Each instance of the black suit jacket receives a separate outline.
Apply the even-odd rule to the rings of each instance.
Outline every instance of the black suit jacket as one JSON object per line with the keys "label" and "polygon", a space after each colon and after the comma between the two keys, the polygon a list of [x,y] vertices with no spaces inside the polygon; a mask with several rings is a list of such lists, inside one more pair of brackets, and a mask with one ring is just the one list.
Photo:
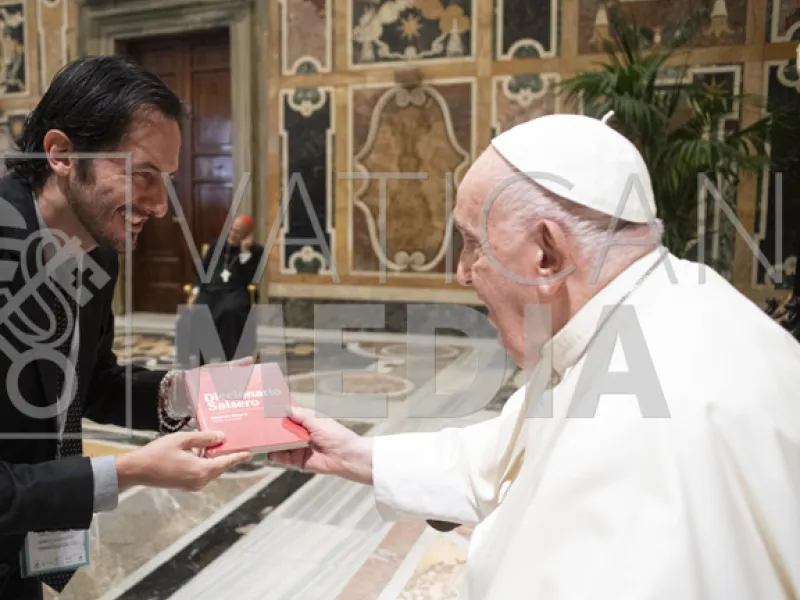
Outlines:
{"label": "black suit jacket", "polygon": [[[57,418],[34,418],[23,404],[41,408],[55,405],[57,367],[50,361],[34,360],[19,369],[26,362],[24,353],[37,345],[18,332],[44,330],[52,327],[52,311],[43,307],[54,298],[48,286],[39,284],[35,293],[26,293],[26,283],[43,271],[36,259],[35,244],[26,250],[23,244],[40,230],[31,187],[11,174],[0,181],[0,383],[0,417],[0,599],[31,597],[38,585],[35,580],[21,580],[19,576],[19,555],[26,533],[33,531],[88,528],[92,522],[94,503],[94,482],[90,459],[78,456],[55,461]],[[118,274],[118,256],[113,250],[99,248],[88,254],[98,267],[94,274],[84,269],[84,283],[93,296],[79,311],[80,342],[78,360],[81,375],[78,393],[84,408],[84,416],[97,422],[150,430],[158,430],[157,404],[158,384],[165,373],[133,368],[131,423],[127,423],[126,390],[126,369],[118,364],[112,346],[114,338],[113,293]],[[18,381],[18,392],[9,386],[9,379]]]}

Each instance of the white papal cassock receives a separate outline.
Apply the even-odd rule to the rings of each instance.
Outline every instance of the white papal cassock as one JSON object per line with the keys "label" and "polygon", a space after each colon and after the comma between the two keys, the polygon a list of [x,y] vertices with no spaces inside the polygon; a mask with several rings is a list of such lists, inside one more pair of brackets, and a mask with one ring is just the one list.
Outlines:
{"label": "white papal cassock", "polygon": [[[552,356],[554,386],[551,418],[524,418],[541,398],[526,398],[526,387],[513,394],[499,417],[467,428],[375,438],[374,487],[378,510],[386,520],[438,519],[476,525],[461,598],[472,600],[766,600],[800,598],[800,344],[712,270],[669,256],[637,287],[637,282],[662,255],[662,249],[639,260],[591,300],[554,338],[543,356]],[[622,379],[604,381],[602,373],[586,369],[594,348],[615,356],[608,369],[614,378],[632,366],[644,371],[653,364],[658,386],[647,388],[642,408],[634,396],[623,393],[601,395],[595,418],[568,416],[569,407],[585,407],[598,386],[618,386]],[[619,332],[619,345],[612,353],[601,346],[602,334],[592,340],[606,308],[619,303],[636,311],[617,310],[602,330]],[[642,417],[658,411],[662,392],[670,417]],[[639,326],[646,345],[636,344]],[[625,347],[638,354],[625,357]]]}

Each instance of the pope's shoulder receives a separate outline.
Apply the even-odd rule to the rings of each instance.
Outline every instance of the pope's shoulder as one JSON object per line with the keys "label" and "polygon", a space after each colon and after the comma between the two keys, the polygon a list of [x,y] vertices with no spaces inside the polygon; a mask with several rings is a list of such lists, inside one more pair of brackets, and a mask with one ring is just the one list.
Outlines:
{"label": "pope's shoulder", "polygon": [[691,403],[696,405],[741,411],[760,411],[771,403],[797,402],[800,385],[800,344],[782,327],[771,319],[766,312],[712,269],[686,261],[679,261],[675,271],[677,282],[663,280],[637,308],[638,319],[646,344],[646,350],[670,402],[678,404]]}

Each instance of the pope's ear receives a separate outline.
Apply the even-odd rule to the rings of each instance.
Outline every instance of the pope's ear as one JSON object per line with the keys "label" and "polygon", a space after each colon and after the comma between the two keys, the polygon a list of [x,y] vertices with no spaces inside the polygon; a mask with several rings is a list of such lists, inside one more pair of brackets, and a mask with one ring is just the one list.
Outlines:
{"label": "pope's ear", "polygon": [[537,222],[530,232],[535,249],[535,267],[541,278],[555,278],[567,265],[567,237],[563,227],[554,221],[544,219]]}
{"label": "pope's ear", "polygon": [[43,147],[44,151],[47,155],[48,164],[53,172],[58,176],[64,177],[68,175],[70,170],[75,165],[75,159],[66,155],[74,151],[73,145],[68,136],[60,130],[49,130],[45,135],[43,142]]}

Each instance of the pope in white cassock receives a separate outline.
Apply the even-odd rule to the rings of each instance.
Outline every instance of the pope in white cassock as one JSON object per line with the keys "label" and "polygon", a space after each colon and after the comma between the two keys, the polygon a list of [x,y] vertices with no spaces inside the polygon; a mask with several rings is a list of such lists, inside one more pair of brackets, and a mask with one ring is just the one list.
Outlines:
{"label": "pope in white cassock", "polygon": [[[371,438],[360,438],[332,420],[299,409],[293,417],[312,431],[312,449],[272,454],[276,462],[373,485],[378,509],[386,520],[433,519],[475,525],[461,598],[472,600],[763,600],[800,598],[800,344],[713,270],[674,257],[660,244],[661,232],[647,168],[636,148],[604,122],[573,114],[539,118],[499,135],[470,169],[459,189],[454,218],[465,242],[458,269],[459,282],[475,288],[506,348],[520,366],[536,365],[526,386],[511,397],[498,418],[463,428]],[[526,306],[548,306],[553,327],[526,317]]]}

